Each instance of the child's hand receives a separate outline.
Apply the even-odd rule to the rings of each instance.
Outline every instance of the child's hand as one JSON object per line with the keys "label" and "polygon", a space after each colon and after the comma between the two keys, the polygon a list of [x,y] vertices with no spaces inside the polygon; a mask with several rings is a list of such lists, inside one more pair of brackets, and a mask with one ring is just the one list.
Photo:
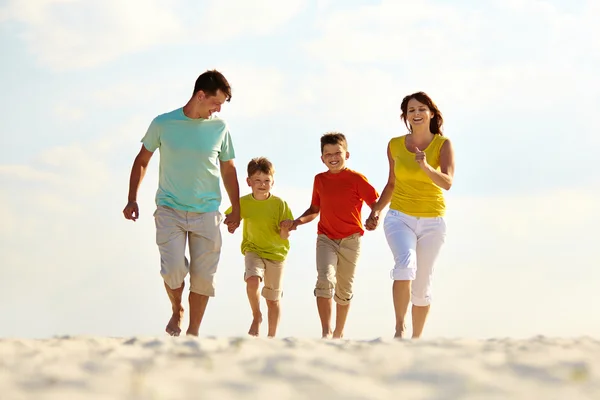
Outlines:
{"label": "child's hand", "polygon": [[289,231],[294,230],[296,229],[297,225],[296,221],[295,220],[291,220],[287,219],[289,220],[284,220],[280,222],[280,229],[289,230]]}
{"label": "child's hand", "polygon": [[377,211],[372,211],[371,213],[365,222],[365,228],[370,231],[371,231],[375,230],[378,225],[379,219],[379,212]]}

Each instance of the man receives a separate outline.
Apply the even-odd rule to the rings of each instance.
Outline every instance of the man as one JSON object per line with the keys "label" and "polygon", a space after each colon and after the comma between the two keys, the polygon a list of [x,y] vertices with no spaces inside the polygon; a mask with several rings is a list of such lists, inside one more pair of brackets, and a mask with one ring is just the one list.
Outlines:
{"label": "man", "polygon": [[[223,103],[231,100],[231,88],[224,76],[216,70],[210,70],[200,75],[196,81],[193,94],[185,106],[158,116],[152,121],[142,141],[143,145],[133,164],[130,179],[128,202],[123,212],[126,219],[135,221],[139,216],[137,192],[154,151],[160,148],[159,186],[156,195],[157,208],[154,214],[156,227],[156,240],[161,258],[161,272],[173,312],[165,331],[172,336],[179,336],[181,332],[180,326],[183,315],[182,298],[185,277],[190,273],[189,314],[189,325],[186,334],[197,336],[209,297],[215,296],[214,281],[221,250],[221,238],[220,225],[222,218],[219,209],[221,198],[219,171],[232,206],[232,211],[223,221],[232,230],[240,225],[239,188],[234,160],[235,154],[228,127],[223,120],[211,117],[214,112],[219,112]],[[190,261],[185,256],[186,241],[189,245]]]}

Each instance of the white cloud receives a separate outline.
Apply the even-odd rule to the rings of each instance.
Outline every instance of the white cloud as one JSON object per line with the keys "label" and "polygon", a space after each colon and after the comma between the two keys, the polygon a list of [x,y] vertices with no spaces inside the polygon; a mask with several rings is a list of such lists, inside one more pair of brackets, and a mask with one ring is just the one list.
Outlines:
{"label": "white cloud", "polygon": [[181,37],[182,30],[177,18],[172,11],[161,2],[156,0],[145,1],[135,0],[124,2],[116,0],[49,0],[24,2],[16,0],[10,0],[3,10],[4,19],[22,23],[24,27],[22,36],[30,51],[37,56],[41,63],[58,70],[64,70],[90,67],[104,63],[124,54],[143,50]]}
{"label": "white cloud", "polygon": [[[325,100],[329,107],[344,109],[370,107],[371,102],[385,103],[384,90],[392,91],[401,88],[404,95],[418,89],[437,94],[436,99],[457,104],[467,104],[470,109],[521,109],[525,107],[515,99],[527,100],[527,111],[547,110],[565,102],[566,96],[575,97],[585,105],[585,113],[593,111],[594,95],[600,88],[591,59],[597,59],[600,52],[591,50],[598,44],[581,45],[588,38],[600,36],[599,26],[596,22],[600,17],[599,7],[590,2],[578,13],[560,10],[544,1],[520,1],[510,5],[498,1],[491,9],[470,8],[433,2],[407,3],[388,0],[379,4],[323,13],[317,25],[322,35],[303,44],[307,54],[324,65],[326,73],[314,74],[306,79],[316,87],[340,87],[336,101],[332,97]],[[347,96],[348,92],[362,91],[364,97]]]}
{"label": "white cloud", "polygon": [[84,110],[78,107],[69,106],[65,104],[59,104],[54,107],[54,112],[56,116],[59,120],[68,121],[72,122],[81,120],[85,115]]}
{"label": "white cloud", "polygon": [[279,0],[257,0],[250,2],[243,0],[221,0],[217,2],[211,2],[209,8],[206,12],[206,16],[202,17],[202,24],[203,34],[207,34],[212,38],[223,40],[246,35],[263,35],[271,33],[289,21],[302,10],[306,3],[306,0],[288,0],[284,2]]}
{"label": "white cloud", "polygon": [[113,60],[123,55],[141,51],[164,44],[177,42],[188,45],[214,43],[246,35],[265,35],[279,28],[296,15],[304,6],[305,0],[293,0],[282,2],[275,0],[263,0],[250,2],[239,0],[223,0],[216,2],[202,2],[182,1],[167,3],[156,0],[133,0],[125,2],[114,0],[39,0],[25,2],[14,0],[9,0],[6,6],[0,9],[0,21],[14,21],[23,24],[22,36],[29,50],[45,65],[57,70],[67,70],[93,67]]}
{"label": "white cloud", "polygon": [[282,72],[274,68],[243,64],[235,66],[234,65],[224,66],[218,69],[227,77],[232,86],[232,102],[223,107],[223,115],[231,115],[249,117],[260,117],[286,108],[286,104],[288,104],[288,97],[285,91],[285,77]]}

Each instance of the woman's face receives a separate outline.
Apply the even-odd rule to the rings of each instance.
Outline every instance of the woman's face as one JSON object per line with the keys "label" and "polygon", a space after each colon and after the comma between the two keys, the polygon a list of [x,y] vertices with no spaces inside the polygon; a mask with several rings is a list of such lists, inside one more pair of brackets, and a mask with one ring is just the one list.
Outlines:
{"label": "woman's face", "polygon": [[430,120],[434,117],[434,113],[430,110],[428,106],[424,104],[413,98],[414,99],[410,99],[407,105],[406,118],[409,123],[413,129],[421,125],[428,127],[430,126]]}

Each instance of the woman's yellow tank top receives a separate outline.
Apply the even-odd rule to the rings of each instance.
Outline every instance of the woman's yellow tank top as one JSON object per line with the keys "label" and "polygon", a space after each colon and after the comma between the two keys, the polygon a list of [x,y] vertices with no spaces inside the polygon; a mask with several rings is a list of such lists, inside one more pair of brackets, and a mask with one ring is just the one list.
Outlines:
{"label": "woman's yellow tank top", "polygon": [[[390,151],[394,163],[395,183],[390,208],[416,217],[434,217],[445,216],[445,202],[442,189],[431,180],[415,160],[415,154],[408,151],[405,144],[406,135],[394,138],[390,142]],[[441,148],[447,138],[436,133],[433,139],[424,151],[429,165],[439,170],[439,157]]]}

